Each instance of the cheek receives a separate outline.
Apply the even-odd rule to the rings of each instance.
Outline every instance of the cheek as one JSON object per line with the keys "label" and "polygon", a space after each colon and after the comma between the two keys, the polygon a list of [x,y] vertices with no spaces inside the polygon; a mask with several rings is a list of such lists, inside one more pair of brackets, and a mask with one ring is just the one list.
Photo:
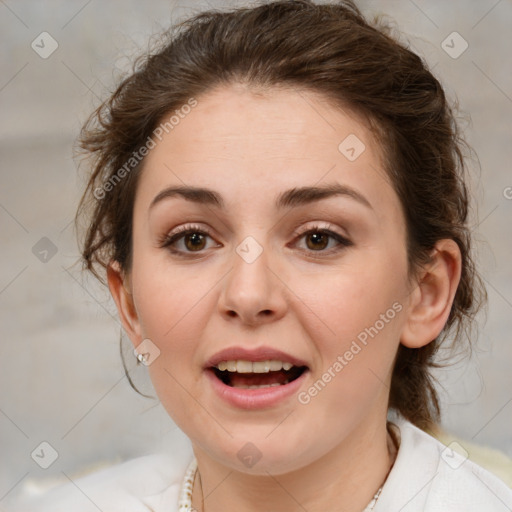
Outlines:
{"label": "cheek", "polygon": [[199,373],[192,370],[196,360],[198,342],[205,330],[212,306],[204,280],[175,270],[162,272],[155,271],[153,266],[153,270],[134,272],[134,299],[141,327],[141,333],[144,338],[149,338],[160,350],[159,356],[148,368],[154,388],[162,404],[176,423],[183,428],[187,426],[187,413],[190,409],[191,396],[188,391],[192,389]]}
{"label": "cheek", "polygon": [[202,325],[202,313],[208,290],[214,285],[214,280],[210,285],[207,272],[198,273],[169,262],[161,250],[154,252],[150,251],[142,252],[138,258],[134,258],[133,273],[133,292],[135,305],[141,325],[143,335],[149,338],[153,337],[165,345],[179,340],[186,344],[187,333],[192,336],[191,328],[200,329]]}
{"label": "cheek", "polygon": [[328,275],[320,281],[316,280],[309,284],[309,290],[303,289],[302,294],[313,299],[309,302],[314,310],[319,312],[327,327],[343,338],[349,333],[353,335],[376,322],[380,316],[392,307],[394,303],[403,301],[406,291],[405,284],[400,271],[393,273],[386,268],[379,267],[374,261],[367,265],[363,263],[356,268],[347,268],[338,274]]}
{"label": "cheek", "polygon": [[[305,326],[311,339],[315,341],[319,365],[324,371],[333,366],[341,355],[343,359],[343,374],[350,374],[355,386],[361,385],[363,373],[366,377],[370,370],[385,379],[391,367],[399,342],[404,319],[401,313],[404,308],[403,302],[407,292],[405,258],[400,253],[391,257],[373,258],[368,262],[361,260],[336,273],[325,275],[322,279],[304,283],[299,295],[310,298],[306,305],[319,316],[310,315],[311,321]],[[390,272],[388,268],[394,268],[395,272]],[[390,266],[394,260],[395,266]]]}
{"label": "cheek", "polygon": [[215,287],[218,282],[219,271],[204,271],[198,272],[189,267],[172,266],[160,253],[151,262],[151,255],[148,251],[143,265],[143,257],[139,257],[137,264],[134,258],[133,275],[133,290],[134,302],[141,328],[141,335],[155,343],[160,351],[159,358],[151,365],[150,373],[170,371],[174,374],[190,373],[190,365],[200,364],[197,354],[198,342],[207,330],[207,325],[216,307],[214,300]]}

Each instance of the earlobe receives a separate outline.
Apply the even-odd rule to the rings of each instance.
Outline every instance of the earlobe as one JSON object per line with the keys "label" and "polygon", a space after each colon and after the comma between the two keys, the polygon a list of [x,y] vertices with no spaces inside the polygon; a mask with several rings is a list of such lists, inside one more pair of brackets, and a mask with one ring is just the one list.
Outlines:
{"label": "earlobe", "polygon": [[417,288],[411,293],[409,307],[407,312],[408,316],[401,334],[401,343],[410,348],[419,348],[428,344],[438,336],[447,322],[461,275],[461,255],[460,250],[456,242],[450,239],[444,239],[437,242],[432,252],[432,259],[422,270],[416,283]]}
{"label": "earlobe", "polygon": [[142,339],[140,331],[140,324],[130,289],[130,284],[117,261],[111,261],[107,269],[107,275],[109,290],[116,304],[119,316],[123,327],[134,345],[137,346]]}

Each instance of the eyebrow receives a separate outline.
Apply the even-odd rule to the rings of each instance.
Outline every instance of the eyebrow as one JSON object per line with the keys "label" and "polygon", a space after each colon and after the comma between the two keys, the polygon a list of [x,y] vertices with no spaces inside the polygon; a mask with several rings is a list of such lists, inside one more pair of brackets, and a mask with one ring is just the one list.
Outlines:
{"label": "eyebrow", "polygon": [[[321,186],[303,187],[296,187],[279,194],[276,200],[276,208],[279,209],[295,207],[307,205],[320,200],[338,196],[343,196],[351,198],[368,208],[373,209],[369,201],[360,193],[354,189],[348,186],[335,183]],[[176,197],[177,196],[196,203],[214,206],[222,209],[226,206],[221,195],[215,191],[211,189],[201,187],[183,186],[165,188],[152,200],[149,209],[151,209],[158,203],[168,198]]]}

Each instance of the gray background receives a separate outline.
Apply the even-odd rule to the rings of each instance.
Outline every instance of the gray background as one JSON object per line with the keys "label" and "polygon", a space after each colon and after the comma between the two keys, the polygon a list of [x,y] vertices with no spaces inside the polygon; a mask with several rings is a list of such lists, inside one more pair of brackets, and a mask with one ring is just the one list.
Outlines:
{"label": "gray background", "polygon": [[[179,450],[187,443],[156,400],[143,399],[132,391],[123,375],[118,349],[119,323],[107,291],[80,274],[72,219],[83,181],[72,158],[72,144],[85,117],[107,92],[134,54],[145,48],[151,35],[194,9],[207,6],[206,2],[138,1],[31,1],[0,0],[0,113],[0,225],[1,231],[0,312],[0,509],[22,490],[36,489],[39,480],[65,477],[97,463],[107,463],[163,449]],[[477,346],[471,360],[464,360],[438,373],[443,388],[444,427],[474,442],[495,447],[512,456],[512,339],[512,287],[510,219],[512,212],[512,187],[510,130],[512,107],[511,44],[512,4],[510,0],[460,1],[360,1],[363,11],[368,14],[386,13],[394,20],[413,48],[426,58],[444,84],[450,97],[459,99],[467,138],[481,161],[473,160],[473,188],[476,204],[473,221],[479,242],[479,259],[489,291],[488,319],[480,318]],[[46,470],[37,466],[30,454],[45,440],[58,452],[58,459]],[[467,41],[469,48],[455,60],[444,51],[441,44],[455,30]],[[58,49],[45,60],[30,47],[44,30],[58,42]],[[47,237],[58,251],[45,263],[36,256],[38,243],[48,248]],[[145,391],[152,392],[143,367],[133,376]],[[243,3],[209,0],[216,7]],[[460,49],[460,41],[454,40],[454,51]]]}

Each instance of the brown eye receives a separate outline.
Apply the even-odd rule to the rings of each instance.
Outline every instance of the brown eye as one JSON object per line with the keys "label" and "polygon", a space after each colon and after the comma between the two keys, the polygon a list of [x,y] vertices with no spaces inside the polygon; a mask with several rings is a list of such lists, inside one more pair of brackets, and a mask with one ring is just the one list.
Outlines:
{"label": "brown eye", "polygon": [[353,245],[353,244],[350,240],[331,230],[319,227],[313,227],[299,235],[300,245],[302,245],[302,250],[311,253],[319,253],[319,256],[324,255],[328,255],[344,249]]}
{"label": "brown eye", "polygon": [[190,253],[196,253],[196,256],[206,253],[208,249],[215,245],[214,241],[209,233],[202,228],[188,225],[180,229],[173,234],[163,236],[159,243],[159,246],[167,249],[174,254],[180,256],[193,255]]}
{"label": "brown eye", "polygon": [[314,250],[323,250],[328,244],[330,236],[325,233],[319,232],[312,232],[306,236],[306,244],[309,249]]}
{"label": "brown eye", "polygon": [[184,243],[187,249],[191,251],[198,251],[204,249],[206,244],[206,240],[205,236],[199,233],[193,233],[187,234],[184,238]]}

